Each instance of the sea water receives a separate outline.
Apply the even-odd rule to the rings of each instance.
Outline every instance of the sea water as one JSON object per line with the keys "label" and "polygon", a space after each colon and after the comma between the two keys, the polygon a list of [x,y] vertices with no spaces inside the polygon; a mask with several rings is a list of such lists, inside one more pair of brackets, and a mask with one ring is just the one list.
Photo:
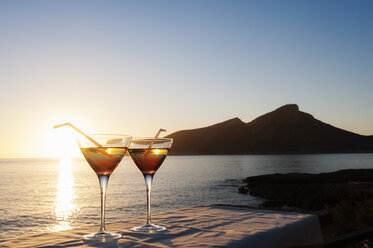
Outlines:
{"label": "sea water", "polygon": [[[0,168],[2,172],[0,182],[0,239],[71,229],[89,224],[99,225],[100,215],[100,195],[97,177],[84,159],[65,159],[0,159]],[[304,172],[312,173],[327,172],[351,168],[373,168],[373,154],[322,154],[318,155],[243,155],[221,156],[169,156],[155,175],[152,192],[152,211],[155,215],[159,212],[186,207],[213,204],[227,204],[257,206],[264,200],[247,195],[238,194],[238,189],[241,184],[241,180],[249,176],[273,173]],[[141,173],[129,157],[125,157],[111,176],[108,188],[106,215],[106,222],[134,217],[143,216],[145,222],[146,208],[146,199],[144,179]]]}

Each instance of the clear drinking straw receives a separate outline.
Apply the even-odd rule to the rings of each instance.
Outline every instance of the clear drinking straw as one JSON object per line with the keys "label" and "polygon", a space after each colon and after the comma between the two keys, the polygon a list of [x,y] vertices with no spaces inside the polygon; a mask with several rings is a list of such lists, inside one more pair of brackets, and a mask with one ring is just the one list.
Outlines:
{"label": "clear drinking straw", "polygon": [[166,129],[162,129],[163,128],[159,129],[159,130],[152,141],[149,145],[144,154],[142,158],[144,159],[151,151],[150,150],[152,146],[153,146],[161,132],[166,132]]}
{"label": "clear drinking straw", "polygon": [[154,144],[156,141],[156,140],[160,134],[162,132],[166,132],[166,130],[161,128],[160,130],[159,128],[159,130],[154,138],[148,147],[148,149],[152,149],[151,148]]}

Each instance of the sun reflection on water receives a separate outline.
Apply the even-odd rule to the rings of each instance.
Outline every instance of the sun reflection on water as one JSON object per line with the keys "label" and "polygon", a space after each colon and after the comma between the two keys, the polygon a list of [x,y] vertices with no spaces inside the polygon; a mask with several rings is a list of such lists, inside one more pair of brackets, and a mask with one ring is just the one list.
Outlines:
{"label": "sun reflection on water", "polygon": [[72,173],[72,161],[71,157],[60,157],[60,163],[59,180],[57,186],[57,196],[55,202],[55,206],[53,212],[54,217],[56,220],[55,224],[48,229],[51,231],[59,231],[72,229],[71,223],[73,222],[72,218],[79,210],[79,208],[75,202],[76,196],[74,188],[74,183]]}

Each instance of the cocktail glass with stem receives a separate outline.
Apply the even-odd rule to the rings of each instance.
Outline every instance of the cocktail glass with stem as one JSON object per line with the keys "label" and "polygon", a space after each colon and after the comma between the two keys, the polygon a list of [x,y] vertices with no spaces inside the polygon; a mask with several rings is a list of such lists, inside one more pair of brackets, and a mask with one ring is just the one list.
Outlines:
{"label": "cocktail glass with stem", "polygon": [[100,186],[101,198],[101,221],[100,230],[97,232],[83,236],[83,240],[94,241],[99,241],[103,242],[118,239],[123,236],[120,234],[107,232],[105,226],[105,211],[106,193],[109,177],[118,165],[127,151],[131,140],[131,136],[123,135],[99,134],[87,135],[91,138],[89,139],[83,136],[78,136],[78,143],[81,151],[87,161],[98,177]]}
{"label": "cocktail glass with stem", "polygon": [[151,193],[153,177],[165,159],[172,144],[173,140],[169,138],[133,138],[130,146],[128,151],[132,159],[142,173],[144,177],[146,186],[147,198],[147,220],[145,224],[141,226],[135,227],[130,230],[138,232],[152,233],[166,230],[166,227],[156,225],[151,223]]}

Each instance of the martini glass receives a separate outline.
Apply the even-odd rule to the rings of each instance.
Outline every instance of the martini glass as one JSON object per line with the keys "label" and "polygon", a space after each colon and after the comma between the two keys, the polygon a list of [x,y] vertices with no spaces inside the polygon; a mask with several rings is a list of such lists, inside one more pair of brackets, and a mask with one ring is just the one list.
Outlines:
{"label": "martini glass", "polygon": [[101,198],[101,223],[100,230],[97,232],[83,236],[83,240],[104,242],[122,238],[121,234],[107,232],[105,226],[105,211],[106,193],[109,177],[118,165],[127,151],[128,148],[131,141],[131,136],[119,135],[98,134],[96,135],[89,135],[90,140],[83,136],[78,136],[78,143],[81,151],[87,161],[98,177],[100,186]]}
{"label": "martini glass", "polygon": [[173,139],[167,138],[134,138],[128,150],[131,157],[134,162],[143,174],[145,180],[147,195],[147,220],[145,224],[141,226],[135,227],[130,230],[138,232],[152,233],[166,230],[166,227],[156,225],[151,223],[151,190],[153,178],[156,172],[159,168],[165,159],[172,144]]}

